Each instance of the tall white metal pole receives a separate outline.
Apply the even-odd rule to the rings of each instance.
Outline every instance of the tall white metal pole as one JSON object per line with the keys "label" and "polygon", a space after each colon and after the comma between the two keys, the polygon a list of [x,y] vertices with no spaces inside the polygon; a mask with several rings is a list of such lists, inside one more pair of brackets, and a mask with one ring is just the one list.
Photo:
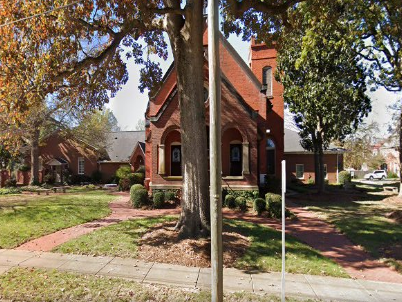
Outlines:
{"label": "tall white metal pole", "polygon": [[219,0],[209,0],[208,15],[208,52],[209,74],[210,130],[210,200],[211,234],[211,300],[214,302],[219,302],[223,301],[223,265],[222,242],[222,213],[221,180],[221,89],[220,85],[221,81],[221,76],[219,56]]}
{"label": "tall white metal pole", "polygon": [[281,302],[285,302],[285,218],[286,220],[285,211],[286,208],[285,205],[286,181],[286,161],[282,159],[282,213],[282,265],[281,286]]}

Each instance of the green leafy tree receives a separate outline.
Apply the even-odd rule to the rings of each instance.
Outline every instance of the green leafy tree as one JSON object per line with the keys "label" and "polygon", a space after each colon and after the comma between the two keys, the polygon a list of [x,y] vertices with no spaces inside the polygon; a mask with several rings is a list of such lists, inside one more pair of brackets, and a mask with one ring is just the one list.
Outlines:
{"label": "green leafy tree", "polygon": [[[37,98],[33,95],[38,91],[45,95],[68,96],[77,103],[85,103],[92,107],[99,107],[115,94],[121,86],[127,82],[128,75],[125,62],[121,59],[123,55],[139,64],[143,64],[140,89],[154,91],[162,78],[162,73],[158,64],[143,56],[143,44],[147,45],[149,51],[163,58],[168,57],[168,38],[175,63],[181,120],[183,171],[182,212],[176,227],[182,236],[196,237],[209,231],[209,209],[207,148],[193,148],[193,146],[206,146],[205,109],[203,100],[204,68],[204,53],[203,36],[204,24],[203,8],[207,1],[193,0],[113,0],[105,1],[85,0],[72,3],[66,0],[33,0],[31,1],[5,1],[0,16],[0,23],[5,23],[37,13],[50,10],[45,16],[30,19],[0,28],[0,44],[7,46],[0,49],[0,64],[2,68],[1,82],[5,88],[0,94],[8,97],[2,99],[5,106],[25,109]],[[287,9],[299,1],[289,0],[250,1],[226,0],[221,3],[225,7],[228,24],[239,18],[244,22],[251,16],[262,14],[264,16],[285,14]],[[20,86],[24,88],[24,95],[30,96],[23,99],[9,97],[13,92],[13,87]],[[20,76],[19,71],[28,70],[31,77]],[[270,21],[264,28],[274,28]],[[13,115],[12,119],[23,119],[23,117]],[[69,5],[63,9],[52,10],[65,5]]]}
{"label": "green leafy tree", "polygon": [[344,141],[343,146],[347,151],[344,155],[344,166],[349,168],[350,167],[356,170],[361,170],[363,163],[369,163],[373,156],[372,147],[374,144],[374,140],[375,136],[379,133],[379,128],[378,123],[374,122],[368,125],[361,124],[356,132],[348,136]]}
{"label": "green leafy tree", "polygon": [[[300,130],[301,142],[305,149],[314,152],[316,182],[319,192],[324,191],[324,175],[323,152],[333,140],[342,140],[354,130],[371,109],[369,99],[366,95],[365,71],[353,51],[352,52],[356,38],[350,31],[342,1],[332,1],[324,6],[319,6],[317,1],[303,2],[296,8],[292,16],[294,28],[290,31],[285,29],[279,43],[278,68],[277,77],[284,86],[284,100],[290,110],[294,115],[295,121]],[[322,16],[331,16],[333,21],[328,23]]]}
{"label": "green leafy tree", "polygon": [[[360,55],[366,59],[369,63],[371,68],[371,78],[374,83],[383,87],[389,91],[402,92],[402,6],[400,1],[396,0],[365,0],[355,2],[355,7],[353,11],[357,24],[356,28],[360,31],[361,35],[365,39],[360,42],[359,47]],[[395,129],[398,139],[399,150],[402,150],[402,128],[401,124],[402,118],[402,99],[394,106],[398,107],[398,114],[394,120],[395,124],[391,127]],[[402,152],[399,152],[400,172],[401,186],[400,195],[402,195]]]}
{"label": "green leafy tree", "polygon": [[103,110],[97,110],[86,112],[79,114],[77,123],[79,124],[75,127],[71,127],[71,125],[67,125],[67,129],[72,129],[68,132],[74,137],[77,138],[90,145],[100,150],[104,150],[107,146],[107,135],[111,132],[120,131],[117,120],[114,115],[113,112],[108,109]]}

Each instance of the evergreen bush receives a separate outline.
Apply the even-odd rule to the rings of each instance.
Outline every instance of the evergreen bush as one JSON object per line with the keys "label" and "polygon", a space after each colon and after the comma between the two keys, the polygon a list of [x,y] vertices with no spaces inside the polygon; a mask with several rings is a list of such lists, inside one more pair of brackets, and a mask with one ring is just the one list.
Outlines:
{"label": "evergreen bush", "polygon": [[240,197],[242,196],[238,197],[235,200],[236,205],[241,211],[245,212],[247,209],[247,202],[245,197]]}
{"label": "evergreen bush", "polygon": [[256,214],[261,215],[266,208],[266,201],[264,199],[260,198],[256,198],[254,201],[254,210],[258,213]]}
{"label": "evergreen bush", "polygon": [[175,201],[176,198],[175,197],[176,193],[175,195],[175,192],[171,191],[167,191],[166,193],[165,191],[165,200],[168,201]]}
{"label": "evergreen bush", "polygon": [[143,189],[145,190],[145,187],[143,185],[137,184],[133,184],[135,185],[131,186],[130,191],[130,197],[132,201],[133,199],[133,195],[135,191]]}
{"label": "evergreen bush", "polygon": [[133,207],[135,208],[139,208],[143,206],[148,204],[148,194],[147,190],[143,189],[137,189],[139,190],[134,190],[131,196],[132,200]]}
{"label": "evergreen bush", "polygon": [[227,196],[226,194],[225,201],[225,205],[231,209],[237,208],[236,207],[236,201],[234,196],[229,194]]}
{"label": "evergreen bush", "polygon": [[154,208],[162,208],[165,201],[165,194],[162,192],[155,192],[157,193],[153,194],[153,204]]}
{"label": "evergreen bush", "polygon": [[273,193],[266,193],[265,195],[265,199],[267,203],[272,202],[277,202],[281,203],[282,199],[281,195]]}

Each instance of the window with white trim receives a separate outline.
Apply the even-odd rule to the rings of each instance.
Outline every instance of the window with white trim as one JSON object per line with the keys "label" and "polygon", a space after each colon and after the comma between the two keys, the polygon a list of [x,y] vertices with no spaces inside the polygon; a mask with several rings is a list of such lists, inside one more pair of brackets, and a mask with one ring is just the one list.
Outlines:
{"label": "window with white trim", "polygon": [[304,179],[304,164],[296,164],[296,178],[300,179]]}
{"label": "window with white trim", "polygon": [[323,172],[324,174],[324,179],[327,179],[328,178],[327,169],[327,164],[324,164]]}
{"label": "window with white trim", "polygon": [[83,175],[85,172],[85,162],[84,157],[79,157],[78,160],[78,173],[79,175]]}

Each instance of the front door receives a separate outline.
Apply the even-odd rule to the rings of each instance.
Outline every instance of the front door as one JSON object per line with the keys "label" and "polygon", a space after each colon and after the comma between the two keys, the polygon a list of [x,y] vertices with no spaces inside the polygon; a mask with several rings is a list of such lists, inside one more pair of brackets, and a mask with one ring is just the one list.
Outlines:
{"label": "front door", "polygon": [[179,145],[172,145],[171,148],[171,176],[181,176],[181,146]]}
{"label": "front door", "polygon": [[241,176],[242,174],[242,154],[241,149],[242,151],[242,145],[240,144],[231,144],[230,147],[230,175],[233,176]]}

